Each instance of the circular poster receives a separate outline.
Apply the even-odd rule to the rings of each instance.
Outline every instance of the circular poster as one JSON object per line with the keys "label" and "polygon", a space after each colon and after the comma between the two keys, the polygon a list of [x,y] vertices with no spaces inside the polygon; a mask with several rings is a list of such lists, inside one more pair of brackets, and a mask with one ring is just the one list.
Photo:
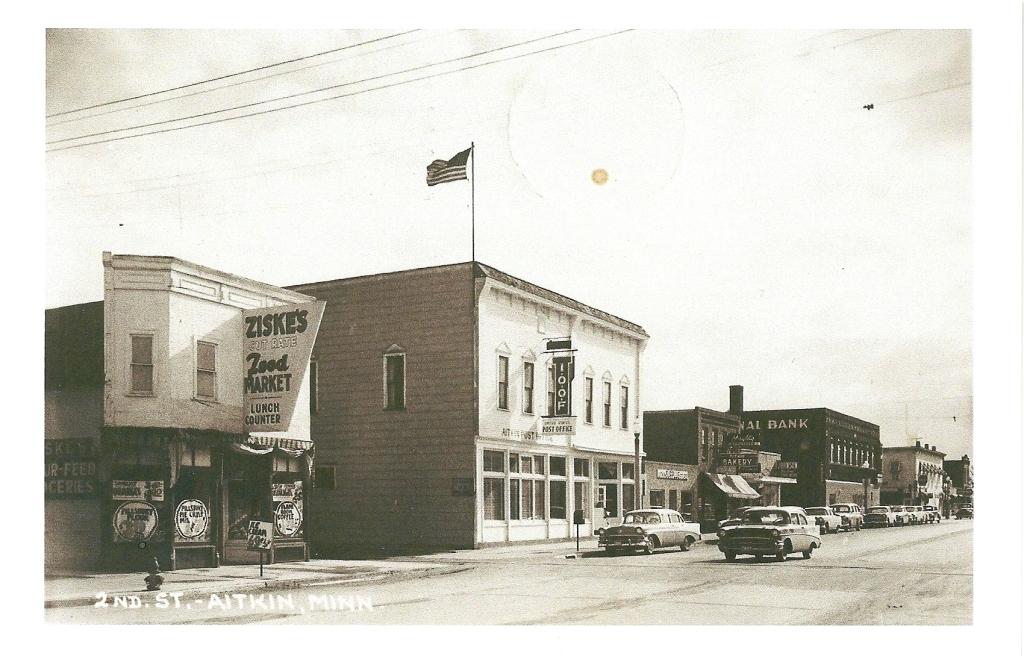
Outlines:
{"label": "circular poster", "polygon": [[132,542],[137,541],[146,541],[155,533],[158,523],[158,512],[153,504],[143,501],[128,501],[118,506],[113,515],[113,527],[115,531],[115,538],[124,541]]}
{"label": "circular poster", "polygon": [[275,525],[278,532],[285,537],[291,537],[297,534],[301,527],[302,519],[301,511],[295,502],[289,501],[284,501],[278,504],[275,514]]}
{"label": "circular poster", "polygon": [[209,509],[203,501],[198,499],[184,499],[178,505],[175,512],[175,525],[177,533],[183,538],[189,540],[200,540],[204,538],[209,525],[210,515]]}

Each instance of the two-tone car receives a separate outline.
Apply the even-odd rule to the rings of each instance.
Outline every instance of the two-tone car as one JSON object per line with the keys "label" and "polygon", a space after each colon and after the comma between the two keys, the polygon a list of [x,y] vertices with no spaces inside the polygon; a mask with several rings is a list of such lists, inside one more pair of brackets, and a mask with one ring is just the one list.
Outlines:
{"label": "two-tone car", "polygon": [[859,531],[862,527],[864,523],[864,515],[860,506],[856,504],[844,503],[831,504],[831,509],[841,518],[841,528],[848,531],[852,530]]}
{"label": "two-tone car", "polygon": [[701,537],[699,524],[692,522],[685,522],[679,512],[668,509],[654,508],[627,512],[624,516],[622,524],[608,528],[600,535],[598,546],[605,548],[606,553],[641,550],[649,555],[657,549],[671,547],[678,547],[683,551],[688,551]]}
{"label": "two-tone car", "polygon": [[747,510],[753,506],[742,506],[734,510],[729,516],[729,517],[718,522],[718,529],[722,529],[730,526],[734,526],[739,524],[743,514]]}
{"label": "two-tone car", "polygon": [[922,506],[927,514],[927,523],[941,523],[941,513],[939,509],[935,506],[931,505]]}
{"label": "two-tone car", "polygon": [[896,518],[895,525],[900,526],[908,526],[912,524],[913,517],[910,511],[908,511],[906,506],[900,505],[890,506]]}
{"label": "two-tone car", "polygon": [[739,555],[752,555],[760,561],[766,555],[783,562],[790,553],[802,553],[804,558],[810,558],[814,549],[819,548],[822,543],[817,527],[802,508],[791,506],[765,506],[751,508],[744,512],[739,525],[718,531],[719,549],[724,555],[726,560],[733,561]]}
{"label": "two-tone car", "polygon": [[891,506],[873,506],[867,508],[867,511],[864,515],[864,528],[875,527],[889,527],[897,525],[897,516]]}
{"label": "two-tone car", "polygon": [[838,533],[842,525],[842,518],[829,507],[807,507],[806,512],[807,516],[816,524],[819,526],[820,532],[823,535],[827,533]]}

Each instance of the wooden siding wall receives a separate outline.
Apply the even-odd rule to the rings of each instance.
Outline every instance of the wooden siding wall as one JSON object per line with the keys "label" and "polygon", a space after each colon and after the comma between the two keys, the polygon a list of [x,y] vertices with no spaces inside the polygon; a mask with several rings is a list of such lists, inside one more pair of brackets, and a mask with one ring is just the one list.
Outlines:
{"label": "wooden siding wall", "polygon": [[[442,547],[473,547],[475,497],[453,495],[452,478],[474,479],[475,465],[473,281],[469,264],[299,286],[295,288],[327,302],[314,353],[318,366],[318,412],[311,417],[311,432],[316,447],[316,466],[335,466],[335,490],[313,489],[310,528],[314,554],[325,557],[363,550],[415,550]],[[383,355],[394,343],[406,353],[406,410],[384,410]]]}

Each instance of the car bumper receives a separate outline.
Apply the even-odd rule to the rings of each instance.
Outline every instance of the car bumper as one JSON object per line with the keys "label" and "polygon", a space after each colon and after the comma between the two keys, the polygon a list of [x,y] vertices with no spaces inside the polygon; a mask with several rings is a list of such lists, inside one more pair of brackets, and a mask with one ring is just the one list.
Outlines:
{"label": "car bumper", "polygon": [[650,544],[649,539],[645,536],[602,535],[599,539],[598,544],[599,547],[623,547],[640,548]]}
{"label": "car bumper", "polygon": [[747,539],[739,540],[735,539],[733,540],[720,540],[718,547],[721,552],[726,553],[761,555],[774,555],[784,550],[784,544],[782,540],[760,539]]}

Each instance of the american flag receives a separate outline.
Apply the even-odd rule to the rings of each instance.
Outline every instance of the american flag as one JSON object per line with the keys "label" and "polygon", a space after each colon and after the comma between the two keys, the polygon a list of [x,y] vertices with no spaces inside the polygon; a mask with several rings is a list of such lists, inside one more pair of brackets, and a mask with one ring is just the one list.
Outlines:
{"label": "american flag", "polygon": [[428,186],[454,181],[468,179],[466,168],[467,162],[472,149],[470,148],[457,154],[447,161],[443,160],[435,160],[427,166],[427,172],[426,179]]}

